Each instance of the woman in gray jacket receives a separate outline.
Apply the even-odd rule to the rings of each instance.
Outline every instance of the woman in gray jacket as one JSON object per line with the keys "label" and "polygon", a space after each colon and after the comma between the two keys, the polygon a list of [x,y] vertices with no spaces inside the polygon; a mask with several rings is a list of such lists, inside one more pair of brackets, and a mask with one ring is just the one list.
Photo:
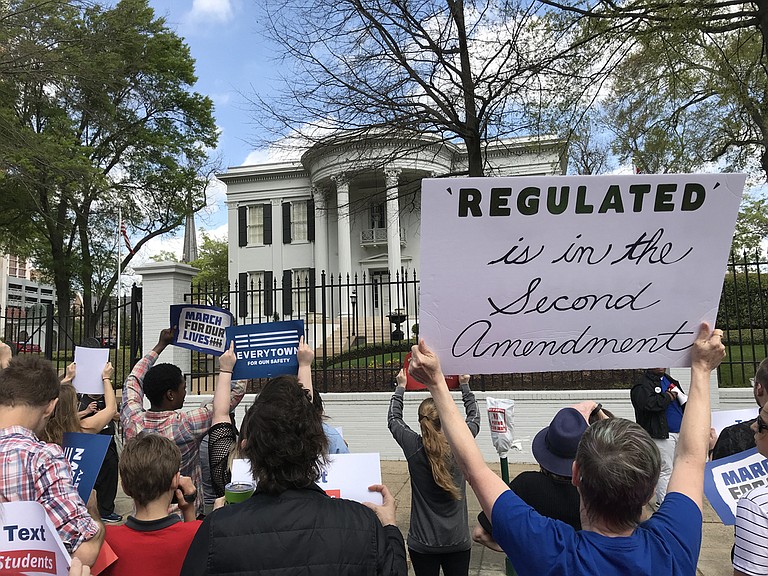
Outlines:
{"label": "woman in gray jacket", "polygon": [[[403,401],[406,379],[405,373],[401,370],[397,376],[397,388],[390,402],[388,417],[388,426],[394,438],[403,450],[407,461],[411,480],[412,500],[410,523],[407,544],[416,576],[437,576],[442,566],[444,576],[466,576],[469,568],[472,541],[469,534],[465,480],[454,460],[448,443],[442,431],[436,408],[431,398],[424,399],[418,410],[421,434],[414,431],[403,420]],[[476,399],[469,387],[469,375],[459,377],[468,426],[474,437],[479,433],[480,419]]]}

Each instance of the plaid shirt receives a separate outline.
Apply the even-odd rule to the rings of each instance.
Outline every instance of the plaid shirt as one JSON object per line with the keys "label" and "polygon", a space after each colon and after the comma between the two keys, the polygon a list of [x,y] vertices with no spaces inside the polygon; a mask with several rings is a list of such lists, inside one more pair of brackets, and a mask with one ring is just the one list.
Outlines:
{"label": "plaid shirt", "polygon": [[20,426],[13,426],[0,430],[0,502],[23,501],[35,501],[42,504],[59,535],[69,551],[73,551],[83,542],[90,539],[99,531],[99,527],[89,514],[85,505],[73,485],[70,465],[60,446],[41,442],[32,431]]}
{"label": "plaid shirt", "polygon": [[[151,351],[136,364],[124,384],[120,417],[126,440],[135,437],[144,429],[164,436],[175,441],[181,452],[181,475],[190,476],[198,492],[196,503],[198,514],[203,512],[203,499],[202,476],[199,454],[200,441],[211,427],[213,408],[210,402],[196,409],[185,411],[146,411],[143,404],[143,378],[159,357],[157,353]],[[245,391],[244,382],[232,381],[230,410],[234,410],[243,398]]]}

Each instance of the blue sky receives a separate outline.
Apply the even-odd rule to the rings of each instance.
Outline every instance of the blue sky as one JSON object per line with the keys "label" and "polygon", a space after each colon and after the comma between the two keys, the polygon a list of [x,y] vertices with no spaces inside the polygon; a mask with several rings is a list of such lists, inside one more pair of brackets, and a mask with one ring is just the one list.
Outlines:
{"label": "blue sky", "polygon": [[[256,130],[246,97],[255,90],[268,90],[276,75],[274,71],[274,51],[260,32],[256,7],[258,0],[149,0],[157,15],[165,18],[168,27],[184,38],[196,63],[197,83],[194,90],[211,98],[215,106],[215,118],[220,131],[219,143],[213,155],[219,159],[223,168],[266,161],[265,151],[255,151],[250,143]],[[218,182],[211,189],[209,195],[209,207],[197,216],[198,238],[202,229],[219,238],[226,238],[226,210],[224,204],[224,185]],[[142,251],[135,263],[144,262],[150,255],[162,250],[176,252],[180,257],[183,234],[182,229],[178,234],[148,243],[147,249]]]}

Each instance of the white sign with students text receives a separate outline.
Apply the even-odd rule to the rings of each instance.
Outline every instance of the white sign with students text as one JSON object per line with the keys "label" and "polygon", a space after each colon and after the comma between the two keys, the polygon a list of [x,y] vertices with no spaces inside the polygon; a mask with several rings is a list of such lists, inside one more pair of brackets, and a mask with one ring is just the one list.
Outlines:
{"label": "white sign with students text", "polygon": [[42,505],[32,501],[19,501],[0,504],[0,514],[2,514],[2,530],[0,530],[0,574],[24,574],[30,576],[46,575],[67,576],[69,569],[70,557]]}
{"label": "white sign with students text", "polygon": [[435,179],[422,180],[421,239],[420,334],[440,358],[444,373],[490,373],[690,366],[690,349],[702,321],[714,324],[735,222],[746,176],[738,174],[640,175]]}

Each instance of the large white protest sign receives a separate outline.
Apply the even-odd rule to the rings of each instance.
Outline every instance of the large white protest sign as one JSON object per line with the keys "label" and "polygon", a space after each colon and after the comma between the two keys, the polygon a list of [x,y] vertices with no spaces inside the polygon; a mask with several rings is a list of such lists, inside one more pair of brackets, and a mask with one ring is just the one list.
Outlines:
{"label": "large white protest sign", "polygon": [[0,513],[2,517],[2,530],[0,530],[0,574],[7,574],[35,576],[49,575],[64,576],[68,574],[71,559],[42,505],[37,502],[27,501],[0,503]]}
{"label": "large white protest sign", "polygon": [[422,180],[420,334],[439,355],[445,373],[487,373],[683,366],[690,365],[690,348],[702,320],[714,323],[745,176],[737,174],[699,174],[691,175],[645,175],[438,179]]}
{"label": "large white protest sign", "polygon": [[91,348],[76,346],[74,354],[74,361],[76,364],[76,372],[72,383],[78,393],[89,394],[104,394],[104,386],[102,378],[103,369],[109,360],[109,349]]}

